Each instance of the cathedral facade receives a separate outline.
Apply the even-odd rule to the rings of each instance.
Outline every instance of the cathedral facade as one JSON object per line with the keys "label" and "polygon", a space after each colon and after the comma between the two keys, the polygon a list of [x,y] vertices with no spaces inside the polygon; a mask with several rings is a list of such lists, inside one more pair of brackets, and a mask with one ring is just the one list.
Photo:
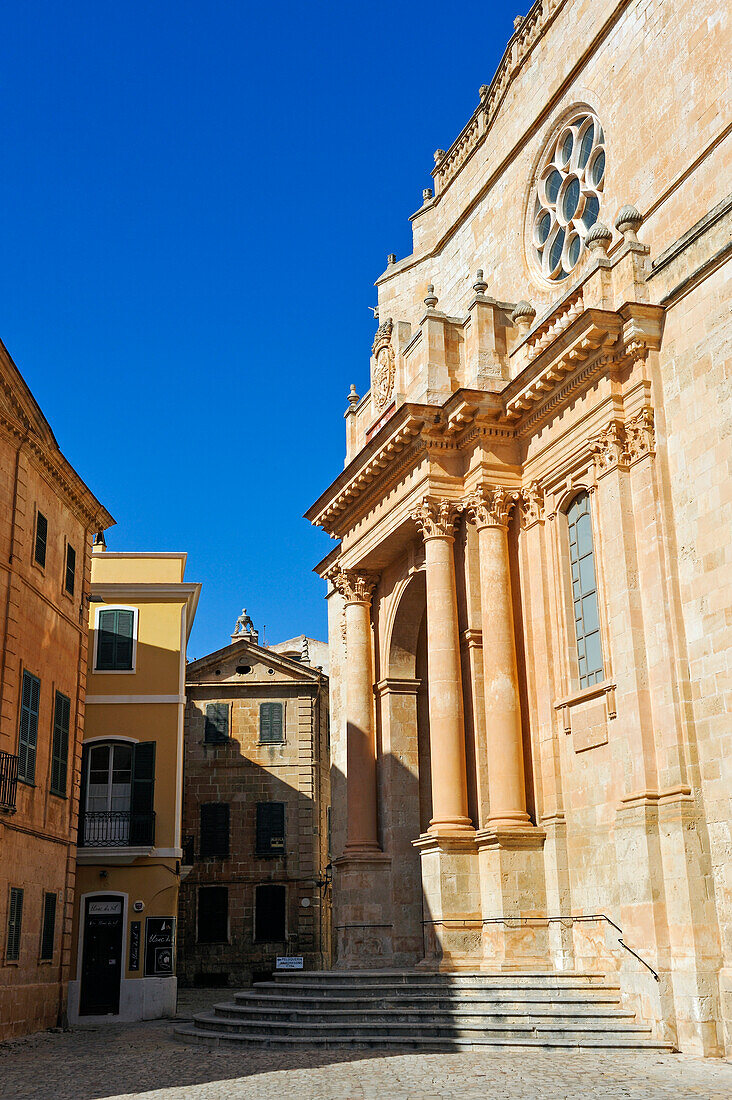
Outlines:
{"label": "cathedral facade", "polygon": [[729,24],[717,0],[538,0],[517,24],[492,83],[480,88],[478,107],[449,149],[435,152],[434,183],[413,215],[413,253],[390,263],[377,281],[379,322],[372,349],[370,390],[348,398],[346,466],[307,514],[339,543],[317,569],[329,584],[332,751],[333,944],[336,967],[424,967],[445,970],[590,970],[613,974],[641,1016],[682,1050],[715,1054],[732,1049],[730,629],[730,319],[728,299],[731,213],[728,99],[723,58],[730,53]]}

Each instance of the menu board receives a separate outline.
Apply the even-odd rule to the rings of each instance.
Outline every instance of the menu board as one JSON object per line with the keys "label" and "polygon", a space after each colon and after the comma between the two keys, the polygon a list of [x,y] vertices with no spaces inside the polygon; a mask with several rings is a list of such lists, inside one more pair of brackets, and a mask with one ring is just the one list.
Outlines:
{"label": "menu board", "polygon": [[167,976],[174,974],[175,926],[175,917],[148,917],[146,921],[145,954],[145,975],[154,975]]}

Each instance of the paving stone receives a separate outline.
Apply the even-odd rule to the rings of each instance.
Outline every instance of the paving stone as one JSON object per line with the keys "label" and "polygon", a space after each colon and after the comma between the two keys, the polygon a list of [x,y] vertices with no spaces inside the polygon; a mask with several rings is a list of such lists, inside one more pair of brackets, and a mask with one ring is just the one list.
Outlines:
{"label": "paving stone", "polygon": [[[279,1051],[212,1049],[188,1045],[174,1038],[170,1019],[136,1024],[97,1026],[45,1032],[0,1044],[0,1099],[5,1100],[225,1100],[425,1100],[689,1100],[727,1100],[732,1094],[732,1065],[724,1061],[667,1054],[553,1051],[467,1051],[454,1053],[394,1055],[386,1051],[313,1050]],[[189,993],[179,1010],[181,1020],[206,1008],[216,994],[207,990],[197,997]]]}

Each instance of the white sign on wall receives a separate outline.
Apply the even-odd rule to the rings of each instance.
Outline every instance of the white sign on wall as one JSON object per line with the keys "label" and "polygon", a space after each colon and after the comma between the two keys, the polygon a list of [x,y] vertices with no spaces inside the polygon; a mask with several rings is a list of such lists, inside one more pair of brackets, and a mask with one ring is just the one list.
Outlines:
{"label": "white sign on wall", "polygon": [[303,956],[289,956],[287,957],[276,957],[276,969],[303,969]]}
{"label": "white sign on wall", "polygon": [[122,901],[90,901],[88,910],[90,915],[111,914],[120,914],[122,911]]}

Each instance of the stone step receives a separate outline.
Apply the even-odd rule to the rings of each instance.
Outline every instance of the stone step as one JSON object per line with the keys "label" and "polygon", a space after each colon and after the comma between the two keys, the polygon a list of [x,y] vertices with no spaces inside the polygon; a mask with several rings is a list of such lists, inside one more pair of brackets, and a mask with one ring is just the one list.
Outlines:
{"label": "stone step", "polygon": [[252,985],[252,991],[265,993],[294,992],[319,993],[327,996],[331,994],[364,996],[378,995],[386,991],[399,995],[410,994],[422,991],[440,993],[444,996],[462,996],[477,991],[489,992],[498,991],[517,991],[530,990],[563,993],[567,991],[583,991],[619,989],[619,985],[606,982],[589,984],[580,982],[566,983],[539,983],[500,981],[476,981],[469,986],[452,986],[437,982],[410,985],[385,981],[381,983],[332,983],[328,985],[302,981],[284,984],[273,982],[257,982]]}
{"label": "stone step", "polygon": [[[317,1013],[317,1020],[323,1023],[334,1021],[348,1026],[377,1021],[412,1021],[418,1024],[443,1025],[447,1022],[478,1026],[499,1020],[514,1026],[552,1021],[617,1020],[634,1020],[634,1013],[618,1009],[572,1011],[558,1007],[540,1011],[533,1009],[529,1012],[485,1010],[476,1011],[463,1005],[446,1012],[433,1009],[371,1009],[356,1011],[331,1010]],[[264,1019],[274,1021],[312,1023],[315,1014],[306,1010],[276,1008],[268,1010],[266,1014],[256,1008],[245,1008],[235,1005],[214,1005],[213,1010],[214,1016],[223,1020],[257,1023]]]}
{"label": "stone step", "polygon": [[364,1037],[388,1038],[391,1034],[416,1035],[437,1038],[456,1036],[461,1038],[493,1034],[505,1039],[513,1034],[547,1034],[576,1036],[587,1034],[596,1038],[638,1035],[650,1037],[651,1029],[645,1026],[623,1022],[619,1028],[610,1026],[607,1022],[590,1019],[586,1021],[569,1020],[565,1022],[544,1020],[534,1021],[528,1018],[514,1018],[514,1022],[504,1021],[476,1021],[474,1025],[460,1018],[427,1023],[393,1020],[356,1021],[351,1023],[337,1019],[312,1022],[275,1020],[270,1017],[245,1021],[203,1013],[194,1017],[195,1026],[200,1030],[239,1031],[243,1027],[252,1034],[307,1035],[328,1035],[339,1034],[353,1038]]}
{"label": "stone step", "polygon": [[478,1009],[483,1005],[501,1007],[514,1006],[531,1010],[531,1006],[565,1006],[580,1010],[621,1004],[618,991],[610,990],[606,993],[599,991],[591,995],[587,992],[557,995],[527,991],[527,995],[519,996],[514,992],[510,995],[502,993],[498,995],[476,994],[464,995],[458,1000],[446,997],[445,994],[415,993],[396,997],[375,995],[370,997],[297,996],[264,994],[246,991],[234,994],[233,1005],[269,1010],[277,1006],[314,1013],[326,1011],[350,1011],[389,1010],[404,1011],[410,1008],[424,1008],[450,1012],[459,1007],[474,1007]]}
{"label": "stone step", "polygon": [[562,985],[568,982],[579,981],[591,984],[602,982],[606,977],[602,972],[569,970],[565,971],[468,971],[441,973],[429,970],[386,970],[289,971],[273,972],[272,979],[275,984],[314,984],[328,986],[343,984],[351,985],[356,984],[362,985],[403,984],[411,985],[436,984],[458,987],[469,986],[478,983],[490,984],[495,982],[519,985],[535,983],[542,984],[548,983]]}
{"label": "stone step", "polygon": [[227,1044],[270,1047],[343,1047],[357,1049],[399,1048],[405,1050],[438,1051],[495,1047],[509,1050],[526,1048],[553,1049],[612,1049],[674,1052],[674,1045],[636,1036],[599,1039],[586,1033],[574,1039],[566,1035],[551,1034],[539,1037],[517,1037],[514,1032],[507,1040],[492,1034],[467,1039],[459,1037],[442,1038],[391,1035],[385,1038],[350,1037],[341,1035],[286,1036],[254,1034],[244,1030],[230,1032],[200,1029],[191,1024],[175,1027],[174,1033],[187,1041],[205,1046]]}

